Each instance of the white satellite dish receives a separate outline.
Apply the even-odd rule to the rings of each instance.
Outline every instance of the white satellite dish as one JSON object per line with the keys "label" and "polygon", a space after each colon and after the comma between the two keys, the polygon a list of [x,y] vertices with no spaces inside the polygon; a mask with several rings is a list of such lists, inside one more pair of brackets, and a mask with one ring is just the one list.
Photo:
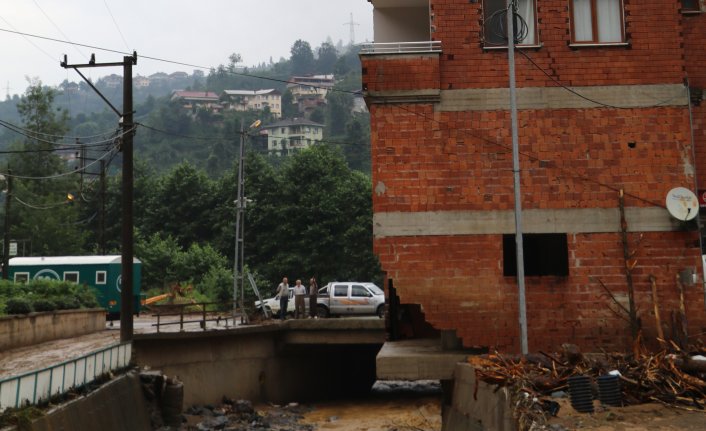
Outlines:
{"label": "white satellite dish", "polygon": [[678,187],[670,190],[667,195],[666,200],[666,206],[669,213],[675,218],[681,221],[688,221],[693,219],[697,216],[699,209],[699,204],[697,196],[689,189],[682,187]]}

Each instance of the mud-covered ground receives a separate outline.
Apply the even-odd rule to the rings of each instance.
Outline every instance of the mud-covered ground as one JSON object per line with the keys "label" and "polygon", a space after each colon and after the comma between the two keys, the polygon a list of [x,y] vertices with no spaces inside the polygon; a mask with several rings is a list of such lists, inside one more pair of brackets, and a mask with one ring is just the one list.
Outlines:
{"label": "mud-covered ground", "polygon": [[330,431],[441,431],[441,392],[438,382],[378,382],[368,398],[349,400],[330,401],[315,403],[292,403],[285,405],[266,404],[253,406],[247,401],[226,400],[218,406],[194,406],[187,408],[184,417],[185,421],[179,429],[183,431],[205,431],[209,430],[252,431],[274,430],[303,431],[323,430]]}

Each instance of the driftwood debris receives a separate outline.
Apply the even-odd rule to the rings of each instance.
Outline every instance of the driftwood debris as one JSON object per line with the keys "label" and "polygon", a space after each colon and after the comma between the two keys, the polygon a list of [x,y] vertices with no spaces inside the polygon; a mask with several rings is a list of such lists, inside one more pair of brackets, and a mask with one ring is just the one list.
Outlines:
{"label": "driftwood debris", "polygon": [[677,344],[671,342],[672,351],[663,350],[657,353],[640,352],[639,356],[621,353],[581,354],[576,345],[564,344],[560,353],[528,356],[495,354],[469,357],[469,362],[474,366],[477,380],[496,385],[512,388],[518,399],[534,399],[533,406],[517,404],[520,409],[516,414],[521,424],[535,423],[540,425],[546,421],[548,412],[540,406],[551,405],[551,394],[557,391],[568,391],[568,377],[579,375],[591,376],[595,379],[610,372],[619,373],[623,405],[638,404],[657,401],[665,404],[704,410],[706,402],[706,350],[703,346],[693,347],[688,351],[681,349]]}

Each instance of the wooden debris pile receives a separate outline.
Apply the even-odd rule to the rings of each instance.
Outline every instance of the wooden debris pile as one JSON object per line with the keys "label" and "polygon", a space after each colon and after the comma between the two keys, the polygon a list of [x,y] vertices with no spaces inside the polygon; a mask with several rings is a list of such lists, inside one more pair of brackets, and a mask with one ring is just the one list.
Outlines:
{"label": "wooden debris pile", "polygon": [[568,393],[568,380],[570,376],[581,375],[591,376],[593,380],[602,375],[619,373],[624,405],[639,404],[653,401],[686,408],[703,410],[706,402],[706,347],[695,346],[686,351],[672,343],[670,351],[664,350],[657,353],[640,352],[637,356],[633,354],[610,353],[583,355],[575,345],[564,344],[562,353],[555,354],[541,353],[522,356],[494,354],[470,357],[469,361],[476,369],[476,379],[491,384],[513,388],[517,416],[523,422],[543,423],[547,415],[555,414],[551,394],[561,391]]}

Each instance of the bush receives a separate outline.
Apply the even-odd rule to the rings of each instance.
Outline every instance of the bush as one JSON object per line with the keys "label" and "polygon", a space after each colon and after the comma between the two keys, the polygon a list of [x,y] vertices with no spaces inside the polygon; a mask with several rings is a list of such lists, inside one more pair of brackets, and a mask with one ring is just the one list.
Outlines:
{"label": "bush", "polygon": [[25,298],[19,297],[21,298],[12,298],[8,299],[5,306],[5,310],[7,314],[27,314],[33,311],[32,306],[29,300]]}
{"label": "bush", "polygon": [[56,310],[68,310],[77,309],[81,308],[81,304],[77,298],[68,296],[70,297],[55,298]]}
{"label": "bush", "polygon": [[49,299],[41,298],[40,299],[36,299],[32,302],[32,306],[34,310],[38,312],[53,311],[57,310],[57,304],[53,301]]}

